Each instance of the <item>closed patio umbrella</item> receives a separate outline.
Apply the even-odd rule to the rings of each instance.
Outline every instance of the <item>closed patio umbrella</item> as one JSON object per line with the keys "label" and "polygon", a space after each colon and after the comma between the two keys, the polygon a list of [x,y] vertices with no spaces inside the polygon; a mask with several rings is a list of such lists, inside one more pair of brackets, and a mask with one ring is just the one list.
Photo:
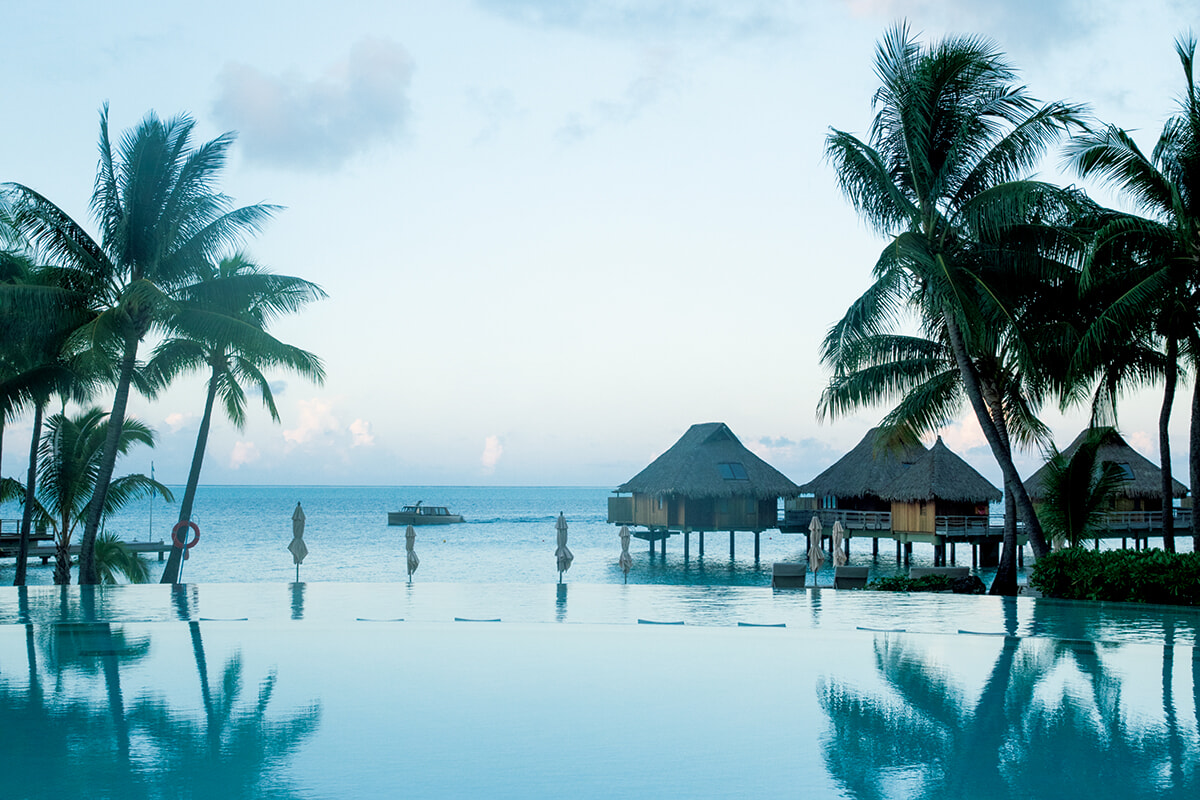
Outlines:
{"label": "closed patio umbrella", "polygon": [[836,520],[832,528],[831,547],[831,556],[834,567],[845,565],[847,561],[846,555],[844,551],[844,535],[845,531],[840,520]]}
{"label": "closed patio umbrella", "polygon": [[630,533],[627,526],[623,525],[620,530],[619,534],[621,543],[621,552],[618,563],[624,575],[625,582],[627,583],[627,577],[632,565],[632,559],[629,551],[630,537]]}
{"label": "closed patio umbrella", "polygon": [[292,516],[293,524],[293,539],[287,549],[292,553],[296,571],[296,582],[299,583],[299,568],[308,551],[303,539],[305,523],[305,516],[299,501]]}
{"label": "closed patio umbrella", "polygon": [[416,536],[413,526],[408,524],[405,534],[408,578],[411,583],[413,573],[417,570],[420,561],[414,550],[414,544]]}
{"label": "closed patio umbrella", "polygon": [[814,515],[809,526],[810,536],[808,556],[809,569],[813,574],[814,587],[817,583],[816,574],[824,563],[824,555],[822,547],[822,525],[818,515]]}
{"label": "closed patio umbrella", "polygon": [[557,535],[557,547],[555,552],[560,584],[562,581],[562,574],[570,567],[573,560],[573,555],[567,546],[567,523],[562,512],[561,513],[556,523]]}

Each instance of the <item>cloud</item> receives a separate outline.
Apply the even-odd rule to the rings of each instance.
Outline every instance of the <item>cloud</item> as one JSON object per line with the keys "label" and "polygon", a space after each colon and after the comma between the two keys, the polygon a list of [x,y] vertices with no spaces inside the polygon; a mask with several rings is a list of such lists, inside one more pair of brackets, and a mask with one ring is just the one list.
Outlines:
{"label": "cloud", "polygon": [[239,441],[234,444],[230,457],[229,466],[233,469],[237,469],[242,465],[251,463],[260,459],[260,453],[257,447],[253,442]]}
{"label": "cloud", "polygon": [[372,431],[372,427],[370,423],[361,419],[357,419],[348,427],[353,439],[351,447],[356,447],[363,446],[368,447],[374,445],[374,435]]}
{"label": "cloud", "polygon": [[758,441],[759,444],[768,449],[779,448],[786,448],[794,446],[795,442],[783,436],[773,438],[769,436],[762,436]]}
{"label": "cloud", "polygon": [[414,67],[408,52],[398,43],[378,38],[366,38],[353,45],[347,58],[326,71],[320,78],[309,80],[297,74],[269,75],[248,64],[233,62],[226,64],[218,77],[219,89],[212,113],[221,124],[238,129],[245,158],[273,166],[320,170],[337,168],[352,157],[379,144],[395,140],[403,132],[411,114],[408,93]]}
{"label": "cloud", "polygon": [[176,412],[166,415],[164,422],[173,434],[184,428],[189,426],[195,415]]}
{"label": "cloud", "polygon": [[284,438],[290,444],[294,445],[306,443],[321,435],[340,430],[340,426],[332,411],[332,404],[318,399],[298,402],[299,420],[297,427],[283,431]]}
{"label": "cloud", "polygon": [[793,4],[769,0],[744,0],[734,3],[723,0],[477,0],[477,5],[488,12],[512,21],[531,26],[576,30],[587,33],[625,36],[630,35],[674,36],[711,34],[741,36],[775,35],[792,31],[796,24]]}
{"label": "cloud", "polygon": [[467,89],[468,102],[482,118],[482,126],[472,142],[476,144],[483,144],[494,140],[503,126],[511,121],[525,116],[525,110],[518,105],[514,95],[510,90],[500,88],[484,91],[477,88]]}
{"label": "cloud", "polygon": [[490,435],[485,440],[483,452],[480,459],[485,473],[490,474],[494,472],[495,468],[503,453],[503,447],[499,437],[495,435]]}
{"label": "cloud", "polygon": [[968,414],[961,421],[943,428],[938,433],[947,447],[960,455],[967,451],[977,448],[988,448],[989,446],[976,417],[972,414]]}
{"label": "cloud", "polygon": [[643,52],[639,72],[617,99],[594,101],[587,113],[571,113],[556,135],[560,142],[569,144],[583,140],[601,128],[616,124],[627,124],[637,119],[647,109],[659,101],[664,94],[675,89],[680,80],[673,67],[673,58],[669,49],[655,48]]}

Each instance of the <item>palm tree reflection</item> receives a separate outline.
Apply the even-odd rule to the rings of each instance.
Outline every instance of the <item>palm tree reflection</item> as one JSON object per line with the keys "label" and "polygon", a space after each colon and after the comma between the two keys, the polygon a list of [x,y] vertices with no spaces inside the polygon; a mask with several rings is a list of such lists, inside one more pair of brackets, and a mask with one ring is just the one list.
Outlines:
{"label": "palm tree reflection", "polygon": [[[1004,636],[994,663],[976,700],[950,669],[929,657],[944,641],[884,633],[875,637],[875,667],[886,689],[872,694],[833,679],[817,689],[832,730],[822,743],[829,775],[852,797],[1007,798],[1200,797],[1200,748],[1194,736],[1181,735],[1168,688],[1173,655],[1170,644],[1163,651],[1164,686],[1163,713],[1122,702],[1122,678],[1104,665],[1109,650],[1117,654],[1122,647],[1083,641],[1053,641]],[[1149,677],[1139,672],[1127,680]]]}
{"label": "palm tree reflection", "polygon": [[[17,767],[5,771],[3,796],[55,798],[69,796],[218,798],[296,796],[296,792],[279,774],[305,739],[316,731],[321,710],[314,704],[281,716],[268,713],[276,681],[274,671],[260,681],[255,693],[247,698],[240,651],[226,658],[218,687],[209,687],[208,666],[199,622],[189,622],[191,643],[203,700],[202,708],[177,709],[159,694],[143,691],[128,705],[122,685],[123,674],[151,653],[153,629],[94,622],[70,622],[46,625],[25,624],[24,649],[27,671],[0,671],[0,729],[22,735],[6,737],[6,762]],[[16,647],[4,648],[0,639],[0,662],[17,655]]]}

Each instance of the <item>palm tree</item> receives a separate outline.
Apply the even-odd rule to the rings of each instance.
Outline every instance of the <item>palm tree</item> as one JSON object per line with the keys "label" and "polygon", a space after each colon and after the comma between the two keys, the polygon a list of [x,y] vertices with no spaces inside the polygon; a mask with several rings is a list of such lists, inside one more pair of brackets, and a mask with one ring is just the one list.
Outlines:
{"label": "palm tree", "polygon": [[107,105],[101,111],[100,158],[90,206],[100,229],[99,243],[58,206],[26,185],[8,184],[14,226],[57,265],[60,282],[85,293],[97,315],[94,320],[77,330],[71,341],[76,351],[95,361],[115,365],[115,390],[108,429],[81,542],[80,575],[82,583],[97,583],[93,547],[106,506],[141,339],[151,330],[161,325],[174,311],[173,293],[192,282],[227,248],[237,245],[246,234],[257,232],[276,207],[259,204],[234,209],[230,199],[216,190],[215,183],[234,138],[230,132],[194,148],[190,145],[194,122],[186,114],[164,121],[151,112],[114,147],[109,136]]}
{"label": "palm tree", "polygon": [[1055,543],[1075,547],[1105,527],[1107,508],[1126,480],[1120,466],[1112,462],[1098,462],[1098,450],[1115,430],[1108,427],[1092,427],[1078,448],[1069,455],[1060,452],[1051,444],[1048,458],[1042,518],[1045,529]]}
{"label": "palm tree", "polygon": [[52,396],[58,395],[66,399],[84,400],[95,386],[94,377],[80,372],[76,363],[64,354],[65,344],[71,332],[88,317],[76,293],[62,291],[48,283],[47,270],[35,266],[27,255],[9,253],[5,259],[5,274],[0,277],[0,307],[3,311],[0,328],[5,346],[0,354],[0,433],[4,418],[32,405],[34,413],[14,585],[25,584],[37,476],[38,450],[45,410]]}
{"label": "palm tree", "polygon": [[[305,305],[326,295],[317,285],[298,278],[270,273],[239,255],[222,260],[218,266],[179,294],[179,310],[170,321],[172,335],[157,347],[146,370],[152,383],[166,385],[182,372],[204,369],[209,371],[206,401],[179,515],[180,524],[190,520],[216,401],[219,397],[226,414],[238,429],[244,428],[246,418],[246,383],[256,389],[273,421],[280,420],[271,389],[263,370],[282,367],[322,384],[325,376],[321,360],[309,351],[285,344],[267,333],[267,325],[280,315],[296,312]],[[173,547],[160,582],[178,582],[182,548]]]}
{"label": "palm tree", "polygon": [[982,273],[1004,255],[985,248],[979,234],[1029,219],[1029,210],[1061,191],[1041,183],[1015,180],[1033,167],[1048,146],[1081,118],[1081,109],[1061,102],[1040,106],[1012,83],[1016,75],[993,44],[978,38],[950,38],[923,49],[903,23],[886,34],[877,51],[876,70],[883,84],[874,97],[876,113],[868,143],[835,128],[826,139],[826,154],[835,166],[840,187],[862,216],[877,231],[893,238],[874,266],[875,283],[850,307],[838,334],[850,338],[887,332],[901,324],[905,310],[914,313],[931,336],[948,347],[965,393],[1004,477],[1006,492],[1012,492],[1037,556],[1049,551],[1001,429],[1003,410],[989,407],[975,359],[984,331],[1012,317]]}
{"label": "palm tree", "polygon": [[[62,413],[51,416],[47,421],[36,462],[40,464],[38,492],[32,510],[39,521],[48,524],[54,532],[56,547],[55,584],[70,583],[70,547],[75,530],[83,521],[98,478],[103,447],[113,423],[102,409],[92,408],[73,417]],[[106,500],[105,514],[113,513],[135,499],[155,492],[171,503],[173,496],[167,487],[141,474],[131,474],[112,480]],[[138,444],[153,445],[154,433],[137,419],[126,418],[118,439],[118,452],[123,455]],[[4,495],[10,499],[18,492],[25,494],[26,488],[7,478],[4,482]]]}
{"label": "palm tree", "polygon": [[[1163,355],[1164,398],[1160,415],[1160,450],[1162,467],[1164,548],[1174,550],[1171,492],[1170,453],[1167,425],[1179,375],[1179,360],[1187,364],[1194,377],[1189,455],[1190,479],[1193,489],[1200,485],[1200,211],[1200,89],[1194,80],[1195,37],[1190,35],[1176,40],[1176,50],[1184,71],[1185,87],[1180,113],[1168,120],[1150,157],[1146,156],[1126,131],[1112,125],[1077,136],[1069,147],[1069,164],[1083,177],[1095,177],[1120,189],[1141,214],[1119,214],[1098,231],[1089,269],[1101,273],[1112,268],[1112,259],[1133,257],[1140,268],[1133,272],[1123,291],[1095,322],[1082,344],[1082,360],[1099,361],[1105,341],[1134,339],[1148,321]],[[1200,532],[1193,526],[1193,548],[1200,551]]]}

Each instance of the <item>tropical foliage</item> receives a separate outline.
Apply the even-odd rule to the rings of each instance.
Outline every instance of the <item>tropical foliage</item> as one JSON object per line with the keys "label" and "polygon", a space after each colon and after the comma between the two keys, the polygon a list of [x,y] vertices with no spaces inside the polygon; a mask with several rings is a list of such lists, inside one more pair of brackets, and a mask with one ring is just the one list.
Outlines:
{"label": "tropical foliage", "polygon": [[140,342],[152,330],[160,330],[177,309],[176,292],[192,283],[223,255],[260,227],[274,213],[274,206],[258,205],[237,208],[216,189],[216,182],[234,137],[227,133],[194,148],[190,142],[195,122],[185,115],[164,121],[152,112],[114,146],[109,133],[107,106],[101,112],[99,165],[90,205],[99,229],[98,240],[54,203],[30,187],[8,184],[12,226],[55,267],[55,285],[84,296],[94,316],[74,331],[65,349],[96,371],[111,373],[115,384],[108,438],[104,444],[81,541],[80,578],[85,584],[98,582],[93,556],[95,541],[106,506],[130,391],[133,386]]}
{"label": "tropical foliage", "polygon": [[1091,428],[1072,454],[1064,454],[1051,445],[1045,473],[1044,498],[1039,514],[1045,530],[1056,547],[1068,546],[1075,547],[1101,531],[1105,524],[1107,512],[1127,479],[1120,465],[1098,459],[1098,453],[1112,428]]}
{"label": "tropical foliage", "polygon": [[[178,294],[178,309],[169,320],[170,335],[155,350],[146,370],[151,382],[164,387],[181,373],[198,370],[209,371],[206,401],[178,519],[180,523],[190,520],[215,405],[219,399],[227,417],[241,430],[246,419],[247,386],[257,392],[273,421],[280,422],[266,370],[289,370],[320,383],[325,377],[320,359],[312,353],[279,341],[266,331],[268,324],[279,316],[298,311],[308,303],[326,296],[318,286],[300,278],[271,274],[239,254],[223,260]],[[174,547],[161,579],[165,583],[178,582],[182,548]]]}
{"label": "tropical foliage", "polygon": [[[1032,417],[1020,393],[1018,365],[1029,350],[1013,324],[1015,313],[990,273],[1016,264],[1035,276],[1046,255],[1035,247],[1028,253],[1007,248],[1004,231],[1027,225],[1044,209],[1066,206],[1071,195],[1044,184],[1023,179],[1053,142],[1082,120],[1080,108],[1066,103],[1039,105],[1014,83],[1016,75],[992,43],[973,37],[952,38],[924,47],[900,24],[886,34],[876,53],[876,71],[882,83],[873,100],[876,111],[868,142],[835,128],[826,139],[826,153],[836,171],[838,183],[863,220],[891,240],[874,265],[874,282],[831,330],[823,345],[822,360],[835,374],[822,408],[837,413],[878,400],[886,393],[917,394],[926,400],[900,407],[891,420],[918,435],[947,422],[947,416],[964,398],[969,402],[1020,511],[1036,553],[1048,551],[1013,460],[1010,421]],[[845,377],[879,365],[891,368],[882,390],[847,391]],[[999,577],[1007,593],[1015,592],[1015,535]],[[923,338],[900,337],[906,324],[920,327]]]}
{"label": "tropical foliage", "polygon": [[[91,408],[75,416],[60,413],[50,417],[35,460],[39,466],[37,494],[31,509],[36,522],[53,530],[56,548],[55,582],[62,585],[70,582],[70,549],[74,535],[84,521],[99,475],[103,447],[108,438],[111,422],[105,412],[98,408]],[[154,493],[173,503],[174,497],[167,487],[141,474],[131,474],[114,479],[106,496],[105,516],[114,513],[135,499]],[[136,418],[127,418],[118,437],[118,454],[124,455],[137,445],[153,446],[153,432]],[[3,481],[3,499],[27,501],[26,487],[10,479]],[[135,565],[132,572],[120,568],[110,559],[114,567],[106,570],[111,577],[117,570],[130,577],[138,574]]]}

